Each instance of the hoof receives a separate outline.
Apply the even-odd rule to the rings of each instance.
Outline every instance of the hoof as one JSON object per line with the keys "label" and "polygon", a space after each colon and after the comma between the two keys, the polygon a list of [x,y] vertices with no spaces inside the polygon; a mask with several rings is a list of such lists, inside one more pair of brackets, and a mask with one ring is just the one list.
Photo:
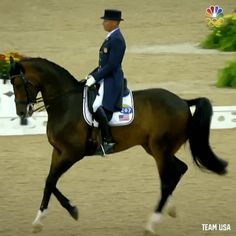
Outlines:
{"label": "hoof", "polygon": [[146,225],[144,235],[157,235],[157,232],[156,232],[158,224],[160,223],[161,219],[161,214],[159,213],[153,213],[149,219]]}
{"label": "hoof", "polygon": [[156,236],[160,235],[156,232],[152,231],[150,231],[146,229],[143,234],[143,236],[154,236],[154,235]]}
{"label": "hoof", "polygon": [[175,208],[175,206],[171,206],[170,208],[169,206],[168,212],[167,210],[168,215],[174,218],[178,217],[177,216],[176,206]]}
{"label": "hoof", "polygon": [[69,210],[69,212],[73,219],[78,220],[79,216],[79,211],[77,207],[76,206],[72,206]]}
{"label": "hoof", "polygon": [[33,233],[37,233],[41,232],[43,228],[43,224],[41,223],[33,223],[33,227],[32,231]]}
{"label": "hoof", "polygon": [[47,213],[47,209],[42,210],[44,211],[39,210],[35,219],[32,224],[33,228],[32,232],[34,233],[38,233],[38,232],[42,231],[43,227],[42,220],[46,217]]}
{"label": "hoof", "polygon": [[219,160],[221,165],[221,169],[219,170],[218,170],[217,174],[222,175],[226,175],[227,174],[227,170],[228,162],[222,159]]}
{"label": "hoof", "polygon": [[222,176],[227,174],[228,172],[226,166],[225,169],[222,170],[218,172],[219,175],[223,175]]}

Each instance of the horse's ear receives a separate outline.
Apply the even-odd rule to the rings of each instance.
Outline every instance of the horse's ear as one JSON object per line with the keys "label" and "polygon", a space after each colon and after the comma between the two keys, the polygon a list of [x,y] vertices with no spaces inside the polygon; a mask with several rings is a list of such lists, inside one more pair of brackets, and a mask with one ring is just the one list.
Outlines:
{"label": "horse's ear", "polygon": [[10,58],[10,66],[13,70],[15,67],[15,62],[13,57],[11,55]]}
{"label": "horse's ear", "polygon": [[10,63],[9,74],[10,76],[14,75],[16,68],[16,63],[13,57],[11,55],[10,58]]}
{"label": "horse's ear", "polygon": [[10,67],[9,72],[10,76],[14,75],[15,70],[16,68],[16,64],[14,59],[11,55],[10,57]]}
{"label": "horse's ear", "polygon": [[20,62],[15,61],[13,57],[10,57],[10,68],[9,72],[10,76],[16,75],[21,73],[22,72],[24,73],[25,72],[24,68]]}

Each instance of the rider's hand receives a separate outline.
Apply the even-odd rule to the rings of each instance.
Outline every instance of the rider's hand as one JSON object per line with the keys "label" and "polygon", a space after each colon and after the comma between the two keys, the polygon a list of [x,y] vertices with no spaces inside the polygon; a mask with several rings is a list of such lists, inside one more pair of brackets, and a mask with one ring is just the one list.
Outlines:
{"label": "rider's hand", "polygon": [[89,87],[96,83],[96,81],[92,75],[88,75],[86,78],[86,82],[87,83],[84,85]]}

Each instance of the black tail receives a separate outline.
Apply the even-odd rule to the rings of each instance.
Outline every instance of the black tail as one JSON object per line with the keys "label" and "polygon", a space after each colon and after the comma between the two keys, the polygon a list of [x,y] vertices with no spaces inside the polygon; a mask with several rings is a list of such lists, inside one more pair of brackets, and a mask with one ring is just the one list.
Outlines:
{"label": "black tail", "polygon": [[209,143],[209,139],[211,119],[213,113],[212,109],[212,105],[208,99],[203,97],[204,98],[199,98],[191,100],[186,100],[189,106],[194,106],[195,104],[196,108],[191,121],[189,132],[189,139],[190,147],[192,155],[194,161],[199,168],[203,167],[218,174],[226,174],[226,168],[228,164],[227,162],[217,157],[212,150]]}

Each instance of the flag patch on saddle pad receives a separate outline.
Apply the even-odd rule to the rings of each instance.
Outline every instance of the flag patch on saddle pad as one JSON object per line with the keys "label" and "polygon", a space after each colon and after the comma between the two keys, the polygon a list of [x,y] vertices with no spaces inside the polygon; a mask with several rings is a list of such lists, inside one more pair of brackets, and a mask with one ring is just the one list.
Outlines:
{"label": "flag patch on saddle pad", "polygon": [[119,121],[125,121],[129,120],[129,115],[125,114],[121,114],[123,115],[119,115]]}

